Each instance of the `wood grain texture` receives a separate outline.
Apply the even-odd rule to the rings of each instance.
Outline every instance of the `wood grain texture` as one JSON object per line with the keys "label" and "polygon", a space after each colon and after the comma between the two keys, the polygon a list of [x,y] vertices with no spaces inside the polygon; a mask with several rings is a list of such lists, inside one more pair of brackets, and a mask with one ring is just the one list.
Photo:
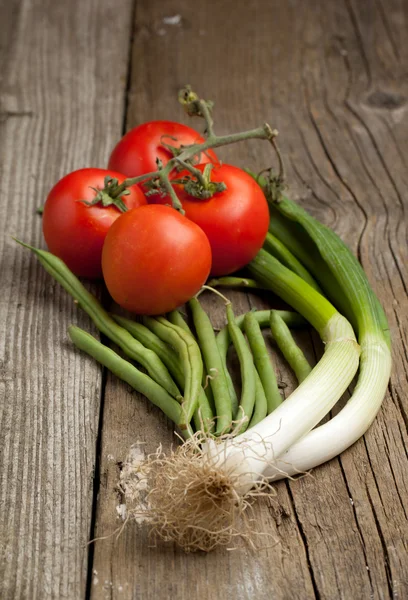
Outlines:
{"label": "wood grain texture", "polygon": [[[42,204],[49,189],[63,175],[78,167],[105,164],[109,148],[121,133],[123,117],[130,32],[131,1],[123,0],[120,12],[113,0],[71,1],[18,0],[0,3],[0,64],[1,70],[0,109],[0,177],[2,217],[0,224],[1,288],[0,307],[0,586],[2,599],[81,598],[85,592],[93,492],[93,481],[102,379],[99,367],[77,354],[67,342],[66,328],[73,321],[88,330],[89,321],[43,270],[32,256],[10,239],[14,235],[32,244],[43,246],[40,217],[34,211]],[[106,44],[108,38],[115,38],[115,44]]]}
{"label": "wood grain texture", "polygon": [[[178,88],[188,82],[216,102],[216,126],[219,133],[253,127],[266,119],[281,131],[280,146],[286,159],[291,196],[340,234],[358,256],[386,310],[394,342],[394,373],[381,414],[365,437],[343,455],[301,480],[276,484],[276,497],[260,505],[256,512],[261,524],[275,535],[278,543],[254,556],[242,551],[186,556],[171,546],[149,549],[142,529],[128,528],[118,539],[96,542],[94,560],[95,582],[91,589],[93,598],[207,598],[233,596],[240,598],[403,598],[408,595],[407,458],[407,311],[406,183],[407,109],[406,44],[408,4],[401,0],[318,2],[295,0],[287,2],[252,0],[241,4],[231,0],[216,4],[191,5],[183,0],[163,2],[137,3],[127,127],[152,118],[182,119],[175,100]],[[141,439],[151,451],[159,440],[167,446],[172,439],[171,428],[158,419],[147,419],[147,404],[139,398],[134,406],[128,395],[109,379],[106,391],[101,466],[103,480],[97,512],[97,535],[109,534],[119,525],[114,509],[120,500],[113,491],[119,468],[108,461],[110,455],[120,464],[130,443]],[[262,144],[249,144],[227,149],[220,154],[225,161],[258,168],[268,165],[272,159]],[[270,301],[234,293],[237,314],[252,305],[270,305]],[[205,300],[215,325],[224,321],[216,298]],[[294,385],[283,364],[279,364],[279,377]],[[164,17],[181,15],[177,25],[167,24]],[[119,441],[112,430],[121,432]]]}
{"label": "wood grain texture", "polygon": [[[256,0],[193,4],[183,0],[120,1],[16,0],[0,3],[0,186],[3,218],[0,227],[2,293],[0,299],[0,596],[6,598],[106,598],[141,600],[236,598],[240,599],[402,599],[408,597],[408,434],[408,381],[407,168],[407,44],[408,3],[404,0],[291,0],[287,2]],[[265,120],[280,129],[280,145],[286,160],[291,196],[340,234],[360,259],[388,315],[393,341],[394,368],[388,395],[378,417],[366,436],[341,456],[297,481],[277,483],[275,496],[260,503],[255,512],[263,530],[271,532],[274,542],[255,555],[243,550],[186,555],[169,544],[151,548],[145,531],[131,524],[117,537],[122,522],[117,510],[124,500],[117,486],[122,462],[132,444],[141,440],[148,451],[174,443],[171,424],[143,398],[108,374],[104,390],[99,367],[66,344],[66,327],[72,321],[87,329],[90,323],[27,253],[10,241],[10,234],[41,246],[40,220],[33,214],[52,184],[64,173],[84,165],[104,165],[110,149],[120,135],[124,116],[127,128],[149,119],[162,118],[190,123],[176,103],[177,90],[187,82],[216,103],[216,126],[219,134],[256,126]],[[222,159],[257,169],[269,165],[272,159],[266,144],[250,143],[219,151]],[[237,315],[252,307],[265,308],[275,302],[270,296],[231,292]],[[268,342],[287,396],[296,383],[267,335]],[[216,327],[226,321],[218,298],[208,295],[202,298]],[[297,337],[312,361],[321,351],[314,335],[303,331]],[[88,560],[88,537],[109,536],[94,543]],[[131,74],[127,85],[128,51],[132,44]],[[93,476],[97,448],[98,472]],[[99,494],[93,516],[92,499]],[[91,586],[85,590],[87,573]]]}

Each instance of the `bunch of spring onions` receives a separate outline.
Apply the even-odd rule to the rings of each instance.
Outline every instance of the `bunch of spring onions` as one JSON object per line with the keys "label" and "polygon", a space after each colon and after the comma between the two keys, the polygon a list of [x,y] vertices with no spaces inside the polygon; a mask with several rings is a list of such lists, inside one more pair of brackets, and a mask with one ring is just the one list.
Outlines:
{"label": "bunch of spring onions", "polygon": [[[280,471],[290,475],[307,470],[329,460],[344,451],[362,436],[372,423],[380,407],[387,388],[391,370],[391,353],[388,323],[383,310],[367,279],[363,269],[348,248],[334,232],[320,223],[299,206],[285,197],[280,197],[278,202],[271,204],[270,233],[267,238],[266,249],[274,255],[279,255],[272,245],[268,243],[268,239],[278,241],[286,249],[288,256],[294,257],[315,277],[324,293],[349,320],[356,334],[361,351],[357,383],[351,398],[343,409],[332,419],[301,438],[265,472],[265,476],[281,477]],[[267,259],[263,250],[249,267],[257,279],[268,287],[272,284],[266,267]],[[291,268],[296,271],[296,263],[292,262]]]}

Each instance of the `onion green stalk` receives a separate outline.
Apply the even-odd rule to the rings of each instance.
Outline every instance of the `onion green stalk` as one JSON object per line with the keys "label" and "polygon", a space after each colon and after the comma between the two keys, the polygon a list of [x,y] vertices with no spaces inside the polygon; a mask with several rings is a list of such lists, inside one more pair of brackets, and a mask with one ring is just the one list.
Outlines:
{"label": "onion green stalk", "polygon": [[235,487],[238,493],[244,494],[256,483],[268,464],[272,464],[298,440],[311,430],[331,409],[347,388],[358,369],[360,351],[351,325],[343,316],[339,314],[332,304],[298,276],[262,249],[250,265],[252,275],[288,303],[308,320],[318,332],[325,346],[325,351],[322,358],[309,375],[289,397],[269,415],[249,430],[221,444],[208,439],[206,449],[210,459],[218,461],[218,466],[226,472],[233,471],[236,479]]}
{"label": "onion green stalk", "polygon": [[266,250],[283,264],[296,273],[316,290],[322,292],[315,280],[293,253],[291,253],[285,245],[269,231],[266,236],[263,247]]}
{"label": "onion green stalk", "polygon": [[[271,211],[272,216],[270,229],[308,269],[315,277],[326,295],[335,303],[354,325],[361,349],[360,368],[356,387],[346,406],[330,421],[318,427],[293,445],[265,474],[275,479],[305,471],[331,459],[345,450],[359,439],[370,426],[380,407],[387,388],[391,370],[390,338],[387,320],[379,301],[375,295],[361,266],[349,249],[334,232],[317,221],[299,206],[284,197]],[[260,280],[265,285],[265,277]]]}

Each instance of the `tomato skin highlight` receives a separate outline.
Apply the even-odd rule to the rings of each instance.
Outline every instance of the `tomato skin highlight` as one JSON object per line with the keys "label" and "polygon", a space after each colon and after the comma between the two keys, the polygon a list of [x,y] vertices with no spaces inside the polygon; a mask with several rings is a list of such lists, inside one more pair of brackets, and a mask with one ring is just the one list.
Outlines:
{"label": "tomato skin highlight", "polygon": [[[118,179],[120,184],[126,177],[122,174],[111,170],[92,168],[85,168],[70,173],[59,180],[49,193],[45,203],[42,221],[44,238],[50,251],[64,261],[76,276],[94,279],[102,278],[102,268],[101,261],[103,244],[107,233],[111,225],[122,213],[118,208],[112,205],[104,207],[100,204],[88,207],[82,200],[90,202],[95,198],[95,191],[90,188],[104,189],[104,178],[108,176]],[[129,188],[130,194],[122,197],[123,201],[129,209],[146,205],[146,199],[140,188],[136,185]]]}
{"label": "tomato skin highlight", "polygon": [[[129,177],[136,177],[157,170],[156,158],[162,161],[164,167],[172,157],[172,153],[161,145],[162,141],[175,147],[182,145],[190,145],[203,142],[204,138],[193,129],[185,125],[170,121],[161,120],[147,122],[132,129],[120,140],[113,150],[109,159],[108,168],[113,169],[125,174]],[[208,150],[206,154],[201,154],[199,162],[204,163],[213,162],[217,163],[218,159],[212,150]]]}
{"label": "tomato skin highlight", "polygon": [[[227,275],[243,267],[253,259],[263,245],[269,225],[269,212],[268,205],[263,192],[259,185],[246,172],[232,165],[223,164],[214,167],[211,173],[211,181],[226,183],[227,189],[223,192],[215,193],[213,197],[207,200],[197,199],[185,192],[184,187],[178,184],[173,186],[182,204],[186,217],[190,219],[203,230],[209,239],[212,251],[212,263],[211,276]],[[160,197],[156,195],[152,198],[148,198],[148,202],[170,203],[169,197]],[[185,171],[178,174],[180,178],[189,174]],[[204,165],[197,165],[198,170],[204,171]]]}
{"label": "tomato skin highlight", "polygon": [[211,266],[211,250],[209,242],[203,231],[194,223],[183,216],[171,207],[158,205],[149,205],[125,213],[112,225],[106,237],[102,255],[102,265],[105,282],[112,297],[119,305],[133,313],[148,315],[156,315],[168,312],[178,307],[197,293],[208,277]]}

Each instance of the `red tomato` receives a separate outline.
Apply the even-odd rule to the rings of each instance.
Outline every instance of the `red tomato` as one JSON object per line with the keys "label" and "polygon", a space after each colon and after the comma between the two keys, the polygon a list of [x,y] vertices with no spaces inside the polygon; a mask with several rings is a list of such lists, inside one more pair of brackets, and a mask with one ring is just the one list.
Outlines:
{"label": "red tomato", "polygon": [[[104,177],[109,176],[115,178],[121,183],[126,177],[122,174],[114,171],[92,168],[85,168],[73,172],[65,176],[53,187],[48,196],[44,207],[43,218],[43,233],[49,250],[64,261],[67,265],[76,275],[91,278],[102,278],[101,258],[103,245],[107,232],[112,224],[122,213],[115,205],[103,207],[101,203],[89,207],[82,201],[91,202],[95,198],[96,192],[90,188],[104,189]],[[140,188],[136,185],[129,188],[130,194],[122,197],[123,202],[129,209],[138,207],[146,204],[146,199]]]}
{"label": "red tomato", "polygon": [[[209,200],[201,200],[188,195],[182,185],[174,185],[177,194],[181,201],[186,216],[198,225],[205,233],[210,241],[212,252],[212,262],[211,275],[215,276],[226,275],[240,269],[251,261],[262,247],[269,225],[269,211],[267,202],[260,186],[245,171],[233,166],[224,164],[214,167],[211,173],[211,181],[225,183],[227,187],[225,191],[216,193]],[[161,203],[169,203],[171,199],[167,196],[159,199]],[[203,171],[205,165],[198,165],[197,168]],[[182,171],[180,178],[189,174]]]}
{"label": "red tomato", "polygon": [[[178,148],[182,145],[190,145],[196,143],[201,143],[205,140],[198,132],[185,125],[169,121],[152,121],[140,125],[129,131],[118,143],[112,152],[109,161],[109,168],[125,173],[129,177],[136,177],[157,170],[156,158],[160,159],[164,166],[172,157],[172,153],[163,146],[163,142]],[[199,162],[204,163],[213,162],[217,163],[218,159],[213,151],[209,150],[206,154],[202,154],[199,158]]]}
{"label": "red tomato", "polygon": [[211,266],[211,250],[209,242],[202,230],[171,207],[158,205],[149,205],[123,214],[111,227],[106,237],[102,257],[103,274],[108,290],[115,301],[124,308],[135,313],[148,315],[165,313],[178,307],[197,293],[208,277]]}

